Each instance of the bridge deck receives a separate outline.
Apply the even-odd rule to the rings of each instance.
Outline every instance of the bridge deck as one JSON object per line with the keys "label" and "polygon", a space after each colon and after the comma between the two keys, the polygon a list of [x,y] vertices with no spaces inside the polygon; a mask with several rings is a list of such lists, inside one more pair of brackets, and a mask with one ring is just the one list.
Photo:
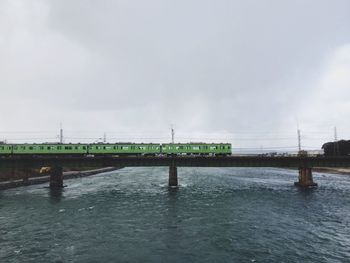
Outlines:
{"label": "bridge deck", "polygon": [[271,157],[249,156],[229,156],[225,157],[207,156],[178,156],[174,157],[158,156],[153,157],[149,156],[134,156],[124,157],[102,156],[89,157],[85,156],[69,156],[64,155],[60,156],[9,156],[0,158],[0,168],[19,168],[52,166],[69,167],[124,167],[147,166],[167,166],[190,167],[292,167],[296,168],[303,167],[350,167],[350,157]]}

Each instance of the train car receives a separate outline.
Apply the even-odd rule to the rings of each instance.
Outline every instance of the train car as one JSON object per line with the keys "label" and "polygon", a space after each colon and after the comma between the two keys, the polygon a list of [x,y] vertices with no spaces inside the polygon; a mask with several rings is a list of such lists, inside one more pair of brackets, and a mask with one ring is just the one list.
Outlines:
{"label": "train car", "polygon": [[161,148],[160,144],[148,143],[150,144],[140,143],[141,144],[133,143],[118,143],[114,144],[89,144],[88,147],[88,154],[97,155],[156,155],[161,153]]}
{"label": "train car", "polygon": [[213,143],[209,144],[203,143],[179,143],[175,144],[163,144],[162,147],[162,153],[168,155],[230,155],[231,153],[232,147],[231,149],[231,144],[227,143],[221,143],[217,144]]}
{"label": "train car", "polygon": [[118,143],[112,144],[108,143],[88,144],[54,144],[47,143],[43,144],[15,144],[11,145],[5,144],[0,144],[0,155],[64,155],[125,155],[151,155],[153,156],[162,154],[169,155],[231,155],[232,148],[230,143],[221,143],[217,144],[213,143],[209,144],[203,143],[184,143],[170,144],[140,143]]}
{"label": "train car", "polygon": [[51,154],[56,155],[54,154],[61,155],[59,154],[82,155],[87,154],[87,150],[88,146],[85,144],[16,144],[14,145],[13,146],[13,154],[18,155],[49,155]]}
{"label": "train car", "polygon": [[11,155],[12,153],[12,145],[6,144],[0,144],[0,155]]}

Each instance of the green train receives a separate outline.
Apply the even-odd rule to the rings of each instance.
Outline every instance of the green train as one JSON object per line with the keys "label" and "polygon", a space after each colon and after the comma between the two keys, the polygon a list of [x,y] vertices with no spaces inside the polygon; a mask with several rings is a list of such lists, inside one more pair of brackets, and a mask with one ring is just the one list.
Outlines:
{"label": "green train", "polygon": [[109,143],[81,144],[48,144],[0,144],[0,156],[8,155],[59,155],[63,154],[68,155],[87,155],[91,156],[98,155],[149,155],[153,156],[160,155],[217,155],[215,156],[224,155],[231,155],[231,144],[227,143],[218,143],[220,144],[212,143],[209,144],[205,143],[176,143],[172,144],[138,143],[117,143],[113,144]]}

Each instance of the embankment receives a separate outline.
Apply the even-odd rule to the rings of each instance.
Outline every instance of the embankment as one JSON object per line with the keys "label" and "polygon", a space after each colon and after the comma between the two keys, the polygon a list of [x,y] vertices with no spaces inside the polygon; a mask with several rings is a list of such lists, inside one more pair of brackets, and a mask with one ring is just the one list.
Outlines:
{"label": "embankment", "polygon": [[[27,180],[19,179],[10,181],[6,181],[0,182],[0,190],[3,190],[17,187],[24,186],[40,184],[46,183],[50,181],[50,175],[46,175],[44,176],[31,177]],[[63,174],[63,178],[66,179],[71,179],[76,178],[85,177],[105,172],[108,172],[120,169],[122,168],[111,167],[107,167],[107,168],[96,169],[92,170],[82,171],[74,171],[64,172]]]}

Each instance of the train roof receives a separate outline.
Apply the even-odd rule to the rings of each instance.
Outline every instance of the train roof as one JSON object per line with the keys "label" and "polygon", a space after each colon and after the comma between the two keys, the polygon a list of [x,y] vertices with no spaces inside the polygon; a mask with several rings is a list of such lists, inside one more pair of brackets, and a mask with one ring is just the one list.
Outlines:
{"label": "train roof", "polygon": [[178,144],[199,144],[214,145],[223,145],[232,144],[230,143],[221,143],[223,142],[219,143],[213,143],[197,142],[188,142],[184,143],[178,142],[180,143],[163,143],[163,145],[170,144],[175,144],[173,145]]}

